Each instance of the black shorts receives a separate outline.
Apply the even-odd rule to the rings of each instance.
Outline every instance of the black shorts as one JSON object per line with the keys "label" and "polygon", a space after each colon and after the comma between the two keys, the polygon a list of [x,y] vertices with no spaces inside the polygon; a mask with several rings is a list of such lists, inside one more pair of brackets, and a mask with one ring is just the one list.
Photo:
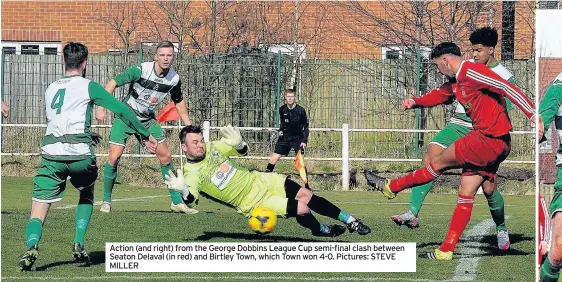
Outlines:
{"label": "black shorts", "polygon": [[302,139],[299,138],[295,139],[287,139],[282,137],[284,136],[281,136],[278,140],[275,146],[274,153],[281,155],[286,156],[290,153],[291,149],[294,149],[295,153],[300,149],[300,144],[302,143]]}

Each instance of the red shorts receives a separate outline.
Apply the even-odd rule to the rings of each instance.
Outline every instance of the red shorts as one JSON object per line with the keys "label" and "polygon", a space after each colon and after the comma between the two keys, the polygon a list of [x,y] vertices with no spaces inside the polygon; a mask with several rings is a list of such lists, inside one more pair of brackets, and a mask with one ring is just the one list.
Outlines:
{"label": "red shorts", "polygon": [[479,175],[489,180],[493,180],[500,164],[502,162],[506,159],[510,152],[511,148],[511,139],[509,134],[499,137],[489,137],[476,130],[472,130],[465,136],[459,139],[454,143],[455,147],[455,157],[459,164],[463,167],[463,171],[462,175],[470,176],[471,175]]}

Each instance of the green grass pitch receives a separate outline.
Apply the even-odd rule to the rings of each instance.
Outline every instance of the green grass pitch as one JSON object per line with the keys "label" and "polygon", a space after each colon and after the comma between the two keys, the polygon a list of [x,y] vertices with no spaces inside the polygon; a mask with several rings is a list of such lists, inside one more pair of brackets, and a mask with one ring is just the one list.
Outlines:
{"label": "green grass pitch", "polygon": [[[283,242],[330,241],[313,237],[292,219],[280,219],[274,232],[266,237],[255,236],[248,227],[246,219],[230,208],[205,199],[201,200],[198,208],[201,212],[196,215],[172,214],[169,210],[170,201],[166,189],[145,188],[122,185],[116,185],[113,199],[125,199],[114,202],[112,214],[99,213],[99,205],[95,206],[86,238],[86,249],[91,253],[93,265],[89,267],[81,267],[71,261],[71,251],[74,234],[74,208],[59,209],[77,203],[77,192],[69,183],[64,200],[52,206],[45,225],[35,272],[17,273],[17,262],[19,255],[25,251],[24,238],[25,225],[30,214],[32,178],[3,177],[1,184],[1,273],[3,281],[49,280],[68,281],[130,281],[134,280],[155,281],[372,281],[424,281],[447,280],[472,277],[476,281],[533,281],[535,277],[535,219],[534,196],[505,196],[506,210],[512,245],[510,251],[504,254],[497,251],[494,228],[488,228],[470,238],[465,236],[457,247],[453,261],[443,262],[417,259],[417,273],[275,273],[277,265],[273,263],[264,273],[105,273],[105,242],[249,242],[261,240]],[[368,192],[331,192],[318,193],[367,223],[374,231],[366,236],[346,233],[334,241],[350,242],[417,242],[417,253],[437,248],[445,236],[451,215],[456,203],[456,195],[430,194],[421,213],[421,227],[414,230],[396,226],[390,219],[390,215],[406,211],[410,194],[405,194],[392,201],[385,200],[380,193]],[[464,235],[476,230],[478,224],[491,219],[484,195],[478,195],[470,222]],[[96,186],[96,200],[101,201],[104,183],[98,182]],[[318,215],[322,222],[329,223],[334,221]]]}

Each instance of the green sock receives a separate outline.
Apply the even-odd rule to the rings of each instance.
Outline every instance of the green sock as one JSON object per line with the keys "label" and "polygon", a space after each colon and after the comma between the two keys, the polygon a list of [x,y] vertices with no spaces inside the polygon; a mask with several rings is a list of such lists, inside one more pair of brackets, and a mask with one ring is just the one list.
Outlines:
{"label": "green sock", "polygon": [[[177,191],[168,189],[172,200],[172,203],[176,205],[184,202],[183,201],[183,200],[180,193]],[[175,170],[171,161],[170,163],[165,165],[161,163],[161,167],[162,177],[165,181],[165,176],[167,175],[169,170],[175,171]]]}
{"label": "green sock", "polygon": [[552,265],[549,258],[547,258],[541,267],[540,274],[540,281],[543,282],[557,282],[559,277],[560,272],[560,268]]}
{"label": "green sock", "polygon": [[42,232],[42,221],[38,218],[30,218],[26,226],[25,237],[25,241],[27,248],[29,248],[33,246],[38,244],[41,238]]}
{"label": "green sock", "polygon": [[507,228],[505,222],[504,203],[504,199],[502,195],[499,190],[495,190],[493,194],[489,196],[486,195],[488,201],[488,205],[493,219],[496,225],[496,230],[502,230],[507,231]]}
{"label": "green sock", "polygon": [[429,182],[429,183],[412,188],[411,194],[410,197],[410,203],[409,210],[417,217],[421,209],[423,203],[426,196],[432,188],[433,182]]}
{"label": "green sock", "polygon": [[76,230],[74,242],[79,243],[84,247],[84,239],[87,229],[93,210],[93,204],[79,204],[76,209]]}
{"label": "green sock", "polygon": [[107,161],[104,166],[104,192],[103,201],[110,202],[111,202],[112,191],[117,177],[117,166],[111,166]]}
{"label": "green sock", "polygon": [[344,223],[348,224],[356,220],[355,218],[345,211],[341,210],[338,216],[338,220]]}

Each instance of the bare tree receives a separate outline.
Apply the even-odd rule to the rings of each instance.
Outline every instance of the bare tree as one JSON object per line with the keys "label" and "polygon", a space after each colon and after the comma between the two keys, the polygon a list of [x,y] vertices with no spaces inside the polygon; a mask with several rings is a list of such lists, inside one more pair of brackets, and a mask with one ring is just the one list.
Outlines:
{"label": "bare tree", "polygon": [[121,46],[116,45],[113,47],[118,48],[122,46],[122,50],[124,54],[128,54],[131,49],[131,38],[136,30],[137,29],[137,25],[139,10],[135,3],[131,2],[109,2],[105,3],[100,3],[92,4],[92,8],[90,10],[90,18],[106,23],[115,33],[120,40]]}

